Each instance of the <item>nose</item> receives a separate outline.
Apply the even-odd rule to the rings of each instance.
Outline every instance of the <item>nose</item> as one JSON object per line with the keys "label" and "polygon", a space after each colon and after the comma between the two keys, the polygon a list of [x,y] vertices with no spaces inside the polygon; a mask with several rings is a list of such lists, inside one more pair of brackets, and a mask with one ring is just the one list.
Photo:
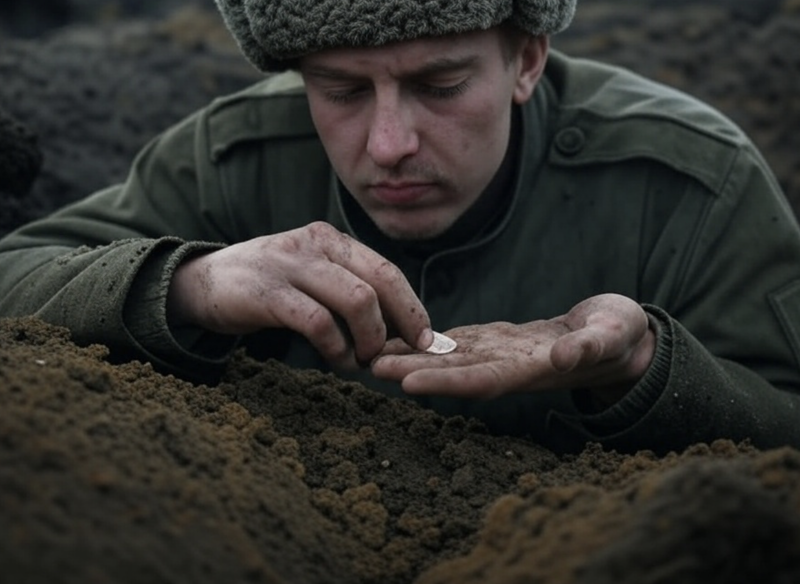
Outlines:
{"label": "nose", "polygon": [[367,152],[376,165],[386,168],[393,168],[407,157],[417,153],[419,146],[419,137],[416,130],[413,112],[410,106],[401,102],[401,96],[395,95],[377,95],[375,99],[375,107],[370,127],[367,148]]}

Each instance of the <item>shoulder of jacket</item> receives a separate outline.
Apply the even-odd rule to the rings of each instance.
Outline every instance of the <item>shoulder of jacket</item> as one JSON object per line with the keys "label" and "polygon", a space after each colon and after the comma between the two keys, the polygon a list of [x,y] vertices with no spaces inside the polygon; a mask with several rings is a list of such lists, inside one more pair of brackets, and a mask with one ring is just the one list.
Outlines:
{"label": "shoulder of jacket", "polygon": [[218,98],[212,102],[206,110],[205,126],[211,159],[216,162],[235,145],[243,142],[309,136],[316,136],[316,131],[311,118],[302,77],[293,70],[271,76],[234,94]]}
{"label": "shoulder of jacket", "polygon": [[728,172],[744,148],[752,148],[751,142],[738,126],[713,107],[683,92],[645,78],[625,69],[588,60],[570,58],[554,51],[549,68],[549,78],[558,93],[555,116],[557,121],[549,160],[556,164],[572,165],[622,161],[633,158],[651,158],[691,176],[700,181],[714,192],[719,192],[728,176]]}

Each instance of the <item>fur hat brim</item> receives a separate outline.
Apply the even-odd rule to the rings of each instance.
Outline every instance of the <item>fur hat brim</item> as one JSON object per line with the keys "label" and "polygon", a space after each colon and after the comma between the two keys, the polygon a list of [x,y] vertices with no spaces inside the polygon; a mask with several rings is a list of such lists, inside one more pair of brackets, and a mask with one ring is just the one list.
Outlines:
{"label": "fur hat brim", "polygon": [[378,46],[393,42],[486,29],[507,21],[532,35],[553,34],[566,28],[573,17],[577,0],[215,0],[226,24],[246,57],[259,69],[265,72],[286,70],[301,56],[328,48]]}

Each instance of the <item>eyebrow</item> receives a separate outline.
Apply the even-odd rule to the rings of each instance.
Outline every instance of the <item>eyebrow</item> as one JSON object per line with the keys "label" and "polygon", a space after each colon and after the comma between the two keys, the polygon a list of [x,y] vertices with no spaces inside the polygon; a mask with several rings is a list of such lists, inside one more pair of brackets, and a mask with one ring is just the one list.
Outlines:
{"label": "eyebrow", "polygon": [[[420,78],[443,73],[448,73],[471,67],[479,60],[478,54],[472,54],[461,57],[438,57],[426,63],[417,69],[404,74],[400,77],[409,78]],[[312,65],[302,68],[303,73],[317,77],[336,79],[356,80],[362,78],[361,74],[341,68],[324,65]]]}

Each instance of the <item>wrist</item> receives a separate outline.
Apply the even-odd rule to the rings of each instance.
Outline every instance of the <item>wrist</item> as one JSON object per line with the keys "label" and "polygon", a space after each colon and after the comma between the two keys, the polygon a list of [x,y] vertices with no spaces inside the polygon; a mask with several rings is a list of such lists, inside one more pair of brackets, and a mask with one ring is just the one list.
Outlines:
{"label": "wrist", "polygon": [[201,277],[199,275],[199,263],[203,256],[194,256],[183,260],[175,269],[170,280],[166,300],[166,307],[167,319],[171,327],[199,326],[199,309],[196,305],[198,298],[197,290],[204,290]]}

